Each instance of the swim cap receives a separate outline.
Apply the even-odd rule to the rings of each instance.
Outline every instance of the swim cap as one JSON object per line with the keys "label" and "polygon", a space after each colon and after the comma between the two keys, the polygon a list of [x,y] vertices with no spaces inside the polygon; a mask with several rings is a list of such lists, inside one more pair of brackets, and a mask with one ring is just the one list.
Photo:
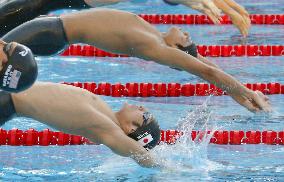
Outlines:
{"label": "swim cap", "polygon": [[36,61],[30,49],[23,45],[19,44],[17,44],[10,56],[10,54],[9,53],[11,49],[13,44],[12,43],[8,43],[3,47],[3,51],[7,54],[8,62],[3,64],[3,68],[0,72],[0,89],[10,92],[19,92],[24,90],[30,87],[35,81],[37,77],[38,72],[37,65]]}
{"label": "swim cap", "polygon": [[167,0],[163,0],[166,4],[173,5],[178,5],[178,3],[174,3],[170,2]]}
{"label": "swim cap", "polygon": [[[155,119],[154,118],[149,124],[143,125],[136,130],[136,131],[129,134],[127,135],[131,138],[139,142],[143,147],[147,149],[151,149],[155,147],[158,143],[160,139],[160,130],[159,125]],[[151,114],[149,112],[145,112],[143,116],[144,122],[148,120],[144,118],[144,115],[149,116],[149,115],[153,118]]]}
{"label": "swim cap", "polygon": [[195,44],[196,43],[193,43],[188,46],[184,47],[180,45],[177,45],[178,48],[183,51],[186,52],[186,53],[191,55],[192,56],[197,58],[197,52],[198,54],[197,48]]}

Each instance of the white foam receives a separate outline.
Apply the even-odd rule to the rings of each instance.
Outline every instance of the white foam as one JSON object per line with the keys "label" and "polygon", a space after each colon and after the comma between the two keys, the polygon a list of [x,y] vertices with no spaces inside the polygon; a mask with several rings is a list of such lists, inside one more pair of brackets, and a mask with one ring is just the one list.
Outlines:
{"label": "white foam", "polygon": [[[153,153],[160,163],[164,166],[166,171],[174,171],[180,173],[188,171],[194,172],[201,171],[204,173],[214,170],[219,169],[222,165],[215,162],[210,161],[207,156],[207,149],[210,139],[217,127],[215,123],[209,122],[212,113],[207,105],[209,98],[206,102],[190,111],[188,111],[184,118],[179,119],[177,126],[177,130],[183,131],[183,135],[178,139],[174,145],[162,144],[153,149]],[[191,133],[193,129],[196,130],[204,131],[205,134],[207,131],[211,131],[210,134],[199,135],[198,134],[194,142],[191,138]]]}

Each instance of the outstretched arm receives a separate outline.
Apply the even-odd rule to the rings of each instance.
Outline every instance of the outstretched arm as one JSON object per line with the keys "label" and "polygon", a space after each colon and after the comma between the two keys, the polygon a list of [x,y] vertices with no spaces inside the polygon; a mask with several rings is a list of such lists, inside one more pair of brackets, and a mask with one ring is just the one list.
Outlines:
{"label": "outstretched arm", "polygon": [[258,110],[270,111],[271,109],[269,102],[267,97],[260,93],[251,91],[244,86],[234,78],[221,70],[206,64],[197,60],[193,57],[177,49],[166,46],[162,46],[158,44],[154,44],[143,52],[144,55],[141,55],[141,57],[149,60],[153,60],[161,64],[179,68],[198,76],[211,83],[215,85],[225,91],[234,99],[239,103],[251,111],[260,111]]}
{"label": "outstretched arm", "polygon": [[197,58],[198,60],[208,65],[209,66],[216,67],[214,68],[220,69],[218,66],[211,61],[210,61],[206,58],[199,54],[198,53]]}
{"label": "outstretched arm", "polygon": [[109,131],[96,133],[100,139],[99,139],[101,143],[107,146],[114,152],[119,155],[132,158],[140,165],[144,167],[159,167],[159,165],[158,164],[150,153],[136,141],[135,141],[127,136],[122,131],[118,129],[114,129],[113,131]]}
{"label": "outstretched arm", "polygon": [[[219,66],[215,64],[211,61],[210,61],[204,57],[199,54],[197,54],[197,60],[209,66],[216,67],[214,68],[221,69],[218,67]],[[169,66],[172,68],[180,71],[183,71],[183,69],[181,69]]]}

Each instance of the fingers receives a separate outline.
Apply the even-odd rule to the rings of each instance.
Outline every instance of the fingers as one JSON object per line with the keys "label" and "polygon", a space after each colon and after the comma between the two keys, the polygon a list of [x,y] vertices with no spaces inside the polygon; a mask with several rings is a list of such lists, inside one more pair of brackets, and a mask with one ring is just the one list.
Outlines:
{"label": "fingers", "polygon": [[246,16],[241,14],[242,17],[245,23],[247,28],[250,29],[251,25],[251,21],[249,17],[250,16]]}
{"label": "fingers", "polygon": [[255,113],[260,111],[260,109],[253,104],[250,100],[247,100],[243,102],[242,105],[244,106],[250,111]]}
{"label": "fingers", "polygon": [[203,1],[203,4],[206,9],[210,10],[211,14],[218,19],[220,18],[221,14],[221,10],[211,1]]}
{"label": "fingers", "polygon": [[242,33],[243,37],[247,37],[249,32],[249,28],[245,25],[244,24],[241,30],[241,35]]}
{"label": "fingers", "polygon": [[242,17],[244,16],[242,16],[236,12],[235,12],[231,14],[230,17],[233,23],[239,30],[244,37],[246,37],[248,34],[250,26],[250,24],[246,23],[245,19]]}
{"label": "fingers", "polygon": [[245,10],[245,8],[240,5],[236,3],[232,0],[225,0],[231,7],[232,8],[238,13],[241,15],[243,20],[242,20],[245,25],[245,29],[242,33],[242,34],[245,38],[248,34],[249,30],[251,26],[251,21],[249,17],[249,13]]}
{"label": "fingers", "polygon": [[250,25],[250,21],[248,16],[246,15],[244,15],[235,10],[230,3],[232,1],[228,2],[225,0],[214,0],[215,5],[219,8],[227,15],[230,17],[233,23],[239,30],[241,34],[245,37],[248,35]]}
{"label": "fingers", "polygon": [[215,24],[220,24],[220,22],[219,17],[214,16],[210,10],[208,9],[204,9],[203,13],[204,12],[208,17],[209,15],[209,17],[213,22]]}
{"label": "fingers", "polygon": [[234,9],[241,14],[245,16],[249,17],[249,13],[247,12],[245,8],[237,4],[236,6],[233,6],[233,10]]}
{"label": "fingers", "polygon": [[220,23],[221,15],[221,11],[213,2],[206,0],[205,1],[203,0],[202,3],[198,3],[188,2],[187,5],[188,6],[205,14],[212,20],[214,24],[218,24]]}
{"label": "fingers", "polygon": [[249,95],[245,96],[237,94],[238,95],[231,95],[233,99],[239,103],[241,105],[245,107],[250,111],[255,113],[256,112],[264,111],[265,112],[270,112],[272,111],[271,106],[269,100],[269,98],[262,93],[258,91],[254,91],[256,92],[250,92]]}
{"label": "fingers", "polygon": [[224,0],[230,7],[236,10],[236,11],[242,15],[249,16],[249,14],[245,9],[245,8],[237,3],[233,0]]}
{"label": "fingers", "polygon": [[241,32],[244,37],[248,37],[246,36],[248,35],[250,26],[245,19],[245,17],[244,19],[241,15],[241,21],[240,19],[242,28],[240,29],[242,29]]}
{"label": "fingers", "polygon": [[243,20],[240,20],[240,23],[234,25],[236,26],[237,26],[237,27],[242,35],[244,36],[242,37],[247,37],[248,33],[248,29],[245,24]]}
{"label": "fingers", "polygon": [[251,21],[249,17],[247,16],[243,16],[244,20],[245,20],[246,24],[248,27],[249,29],[251,26]]}
{"label": "fingers", "polygon": [[250,111],[255,113],[256,112],[260,111],[259,107],[258,107],[251,102],[252,101],[247,98],[239,94],[235,95],[231,95],[232,98],[241,105],[248,109]]}
{"label": "fingers", "polygon": [[252,103],[254,103],[256,105],[262,110],[266,112],[270,112],[272,111],[271,106],[269,100],[269,98],[259,91],[255,91],[257,92],[254,92],[253,96],[252,100],[253,98]]}
{"label": "fingers", "polygon": [[249,13],[244,9],[246,8],[240,7],[236,9],[238,12],[247,17],[249,17]]}

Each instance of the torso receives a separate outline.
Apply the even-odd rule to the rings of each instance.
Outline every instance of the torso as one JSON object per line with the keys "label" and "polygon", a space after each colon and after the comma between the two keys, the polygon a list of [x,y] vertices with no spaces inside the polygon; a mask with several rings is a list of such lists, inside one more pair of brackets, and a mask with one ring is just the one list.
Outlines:
{"label": "torso", "polygon": [[147,22],[138,16],[134,14],[128,12],[116,10],[108,9],[102,9],[98,8],[64,15],[61,16],[68,39],[72,42],[78,42],[90,44],[111,52],[132,55],[134,50],[132,48],[139,48],[139,45],[143,45],[144,41],[148,41],[149,39],[163,42],[160,32]]}
{"label": "torso", "polygon": [[[67,85],[52,83],[36,83],[28,90],[12,96],[16,110],[21,115],[31,117],[56,128],[73,134],[84,134],[85,129],[90,130],[106,126],[117,126],[114,113],[108,105],[98,96],[80,88]],[[111,123],[106,123],[100,120],[98,120],[102,115],[110,119]]]}

